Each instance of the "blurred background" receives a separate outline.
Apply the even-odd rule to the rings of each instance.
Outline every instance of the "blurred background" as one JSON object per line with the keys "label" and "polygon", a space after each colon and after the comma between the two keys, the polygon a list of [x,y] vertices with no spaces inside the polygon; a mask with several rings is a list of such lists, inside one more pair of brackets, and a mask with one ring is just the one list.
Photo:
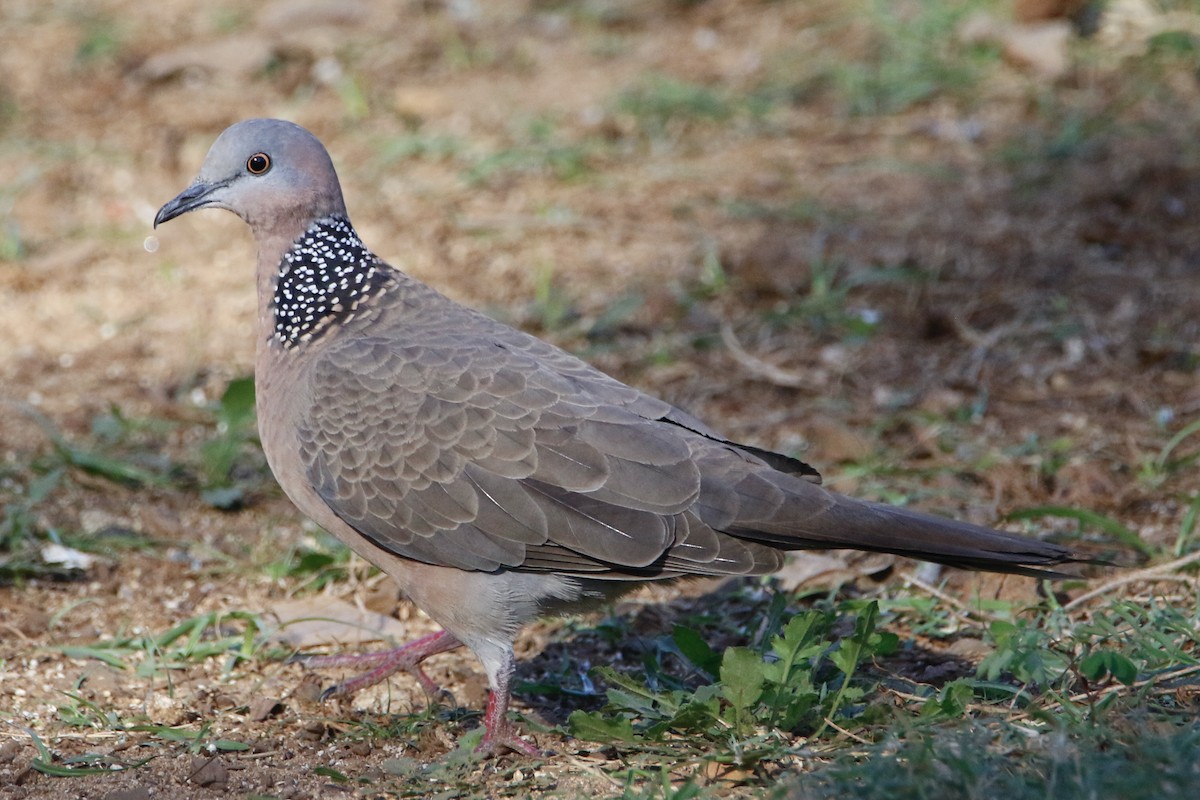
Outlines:
{"label": "blurred background", "polygon": [[[416,633],[426,624],[384,582],[296,516],[265,470],[253,429],[253,239],[232,214],[194,213],[152,232],[153,213],[191,181],[217,133],[244,117],[284,117],[310,128],[330,149],[359,235],[382,257],[457,299],[566,347],[622,379],[686,408],[731,437],[798,456],[820,468],[835,489],[984,522],[1051,535],[1157,566],[1196,551],[1200,301],[1200,5],[1190,0],[443,0],[279,0],[258,4],[132,0],[4,2],[0,12],[0,479],[0,718],[56,737],[63,754],[107,753],[131,707],[158,726],[223,725],[255,695],[288,697],[303,673],[265,658],[242,665],[254,679],[214,690],[231,673],[219,658],[181,654],[170,692],[136,634],[199,620],[196,639],[250,636],[215,624],[229,610],[255,613],[315,593],[394,616]],[[869,594],[897,584],[895,561],[833,555],[784,579],[789,591],[832,574]],[[1033,583],[923,571],[917,578],[1000,603],[1040,602]],[[36,768],[16,733],[0,767],[23,777],[22,791],[67,791]],[[478,709],[483,685],[470,660],[448,658],[436,676]],[[263,711],[264,737],[291,741],[314,714],[286,704],[285,722]],[[130,780],[201,786],[183,755]],[[532,632],[529,656],[570,638],[559,621]],[[615,784],[566,769],[554,779],[593,793]],[[404,708],[425,706],[419,691],[403,682]],[[544,655],[533,682],[565,664]],[[738,790],[766,780],[748,767]],[[80,729],[107,736],[66,745]],[[423,754],[454,746],[427,740]],[[275,796],[269,784],[240,790]]]}

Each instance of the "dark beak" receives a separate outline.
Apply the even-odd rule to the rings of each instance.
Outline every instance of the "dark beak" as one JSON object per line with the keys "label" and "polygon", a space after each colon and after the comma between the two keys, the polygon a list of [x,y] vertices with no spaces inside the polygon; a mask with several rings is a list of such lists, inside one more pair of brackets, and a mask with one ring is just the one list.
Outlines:
{"label": "dark beak", "polygon": [[178,195],[163,206],[158,212],[154,220],[154,227],[191,211],[205,206],[213,202],[211,196],[214,191],[223,187],[225,183],[210,184],[197,180]]}

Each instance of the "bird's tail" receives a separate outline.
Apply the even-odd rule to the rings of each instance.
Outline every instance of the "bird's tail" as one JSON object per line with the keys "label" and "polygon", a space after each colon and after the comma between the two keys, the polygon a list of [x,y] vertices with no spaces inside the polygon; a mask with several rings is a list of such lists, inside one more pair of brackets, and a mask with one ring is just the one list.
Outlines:
{"label": "bird's tail", "polygon": [[[729,531],[736,535],[786,549],[845,548],[882,552],[964,568],[1026,575],[1045,578],[1072,577],[1074,573],[1059,571],[1056,566],[1078,563],[1105,563],[1061,545],[917,511],[909,508],[862,501],[819,489],[828,495],[831,502],[819,513],[800,519],[793,518],[783,525],[755,526],[756,530]],[[776,519],[788,519],[785,513]]]}

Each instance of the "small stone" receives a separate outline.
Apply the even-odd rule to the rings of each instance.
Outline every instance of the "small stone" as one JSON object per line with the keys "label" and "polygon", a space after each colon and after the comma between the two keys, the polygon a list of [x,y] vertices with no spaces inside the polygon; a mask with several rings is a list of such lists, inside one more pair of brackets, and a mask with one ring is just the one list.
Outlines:
{"label": "small stone", "polygon": [[103,800],[149,800],[150,796],[149,790],[144,785],[138,785],[132,787],[117,789],[110,791],[103,796]]}
{"label": "small stone", "polygon": [[864,461],[872,454],[872,445],[868,440],[835,418],[827,416],[814,416],[803,423],[803,432],[811,445],[813,452],[819,454],[823,461],[840,463]]}
{"label": "small stone", "polygon": [[415,773],[420,769],[420,762],[412,758],[406,757],[398,757],[394,758],[385,759],[380,766],[383,771],[389,775],[401,777],[406,777]]}
{"label": "small stone", "polygon": [[1072,36],[1071,24],[1063,19],[1018,26],[1008,31],[1001,41],[1005,56],[1018,65],[1046,80],[1055,80],[1066,74],[1070,67],[1069,43]]}
{"label": "small stone", "polygon": [[978,661],[992,653],[994,649],[991,645],[977,638],[964,637],[956,640],[949,645],[948,652],[953,656],[971,661]]}
{"label": "small stone", "polygon": [[307,675],[297,687],[292,691],[292,697],[298,702],[305,705],[319,704],[323,690],[319,678],[313,675]]}
{"label": "small stone", "polygon": [[320,741],[325,735],[327,729],[323,722],[313,721],[304,725],[298,737],[311,741]]}
{"label": "small stone", "polygon": [[18,741],[7,741],[0,745],[0,764],[8,764],[14,762],[17,757],[24,749],[24,745]]}
{"label": "small stone", "polygon": [[277,698],[266,696],[258,696],[252,700],[249,705],[248,714],[250,719],[257,722],[262,721],[283,711],[283,705]]}
{"label": "small stone", "polygon": [[227,769],[220,758],[199,756],[192,758],[189,780],[196,785],[205,787],[228,784],[229,774]]}

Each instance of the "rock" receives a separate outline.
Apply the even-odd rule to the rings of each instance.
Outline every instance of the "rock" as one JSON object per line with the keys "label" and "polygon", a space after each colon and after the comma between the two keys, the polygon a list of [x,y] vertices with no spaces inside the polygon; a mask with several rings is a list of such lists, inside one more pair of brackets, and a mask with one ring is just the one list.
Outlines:
{"label": "rock", "polygon": [[136,785],[136,786],[112,790],[103,795],[103,800],[149,800],[150,796],[149,790],[143,785]]}
{"label": "rock", "polygon": [[250,702],[248,712],[249,718],[253,721],[259,722],[279,713],[283,710],[283,706],[277,698],[261,695],[256,697]]}
{"label": "rock", "polygon": [[214,76],[229,79],[246,79],[265,70],[275,55],[275,46],[263,36],[253,33],[226,36],[213,41],[188,44],[150,57],[134,72],[134,77],[146,83],[154,83],[182,76],[186,77],[197,74]]}
{"label": "rock", "polygon": [[205,787],[222,786],[228,784],[229,778],[228,770],[218,756],[196,756],[191,759],[191,768],[188,778],[194,784]]}
{"label": "rock", "polygon": [[1003,51],[1010,60],[1047,80],[1054,80],[1066,74],[1070,66],[1068,46],[1072,33],[1070,24],[1062,19],[1040,23],[1016,26],[1008,30],[1001,40]]}

